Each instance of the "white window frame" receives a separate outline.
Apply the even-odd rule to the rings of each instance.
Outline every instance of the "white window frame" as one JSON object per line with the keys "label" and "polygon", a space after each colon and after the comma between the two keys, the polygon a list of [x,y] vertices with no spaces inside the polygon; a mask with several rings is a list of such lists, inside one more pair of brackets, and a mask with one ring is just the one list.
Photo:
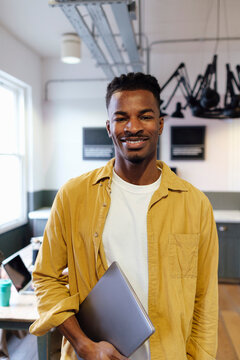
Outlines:
{"label": "white window frame", "polygon": [[26,156],[27,152],[27,143],[26,139],[28,118],[29,118],[31,110],[30,106],[31,102],[31,88],[27,85],[21,81],[6,73],[0,70],[0,82],[1,86],[4,86],[16,92],[17,97],[18,109],[19,111],[17,124],[18,128],[18,140],[19,144],[17,153],[4,153],[1,155],[12,155],[17,156],[20,161],[21,167],[21,213],[19,217],[10,221],[0,225],[0,234],[7,232],[25,224],[27,224],[28,220],[27,215],[27,160]]}

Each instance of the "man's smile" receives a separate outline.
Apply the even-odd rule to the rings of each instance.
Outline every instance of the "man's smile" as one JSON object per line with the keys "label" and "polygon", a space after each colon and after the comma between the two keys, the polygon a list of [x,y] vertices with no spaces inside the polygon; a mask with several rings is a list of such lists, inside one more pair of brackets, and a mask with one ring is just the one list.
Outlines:
{"label": "man's smile", "polygon": [[132,137],[130,138],[122,138],[119,140],[129,148],[127,149],[137,149],[141,148],[148,139],[148,137]]}

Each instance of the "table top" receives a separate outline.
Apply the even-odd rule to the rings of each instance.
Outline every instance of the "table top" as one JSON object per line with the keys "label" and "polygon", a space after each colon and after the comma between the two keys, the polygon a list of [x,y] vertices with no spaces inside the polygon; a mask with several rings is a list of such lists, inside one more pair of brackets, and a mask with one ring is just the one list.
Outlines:
{"label": "table top", "polygon": [[37,302],[36,297],[34,294],[19,294],[13,289],[12,289],[10,301],[10,306],[6,307],[0,306],[0,321],[14,321],[31,322],[35,321],[38,317],[38,315],[36,303]]}
{"label": "table top", "polygon": [[45,207],[38,209],[34,211],[29,212],[28,215],[29,219],[33,220],[34,219],[48,219],[50,215],[51,209],[50,207]]}
{"label": "table top", "polygon": [[216,222],[237,223],[240,223],[240,210],[214,210],[214,217]]}
{"label": "table top", "polygon": [[[38,318],[37,305],[37,300],[35,295],[30,293],[31,294],[19,294],[12,284],[11,291],[10,306],[6,307],[0,306],[0,321],[16,321],[29,322],[34,321]],[[16,253],[16,254],[20,254],[26,266],[29,268],[32,261],[32,248],[31,244],[30,244]]]}

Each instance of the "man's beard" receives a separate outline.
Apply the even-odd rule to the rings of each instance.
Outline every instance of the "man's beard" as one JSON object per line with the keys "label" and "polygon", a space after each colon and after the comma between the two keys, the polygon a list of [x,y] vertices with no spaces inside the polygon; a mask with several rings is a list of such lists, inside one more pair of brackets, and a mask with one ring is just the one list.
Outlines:
{"label": "man's beard", "polygon": [[144,159],[144,157],[140,156],[137,154],[134,155],[129,157],[126,156],[126,160],[127,160],[132,163],[134,164],[138,164],[142,162]]}

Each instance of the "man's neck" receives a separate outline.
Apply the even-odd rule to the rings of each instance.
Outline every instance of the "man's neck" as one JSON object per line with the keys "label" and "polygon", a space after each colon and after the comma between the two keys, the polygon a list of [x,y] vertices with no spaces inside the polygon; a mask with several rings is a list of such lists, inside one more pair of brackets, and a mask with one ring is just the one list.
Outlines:
{"label": "man's neck", "polygon": [[116,160],[115,162],[114,169],[118,176],[119,176],[124,180],[130,183],[137,185],[147,185],[151,184],[156,181],[159,177],[161,172],[160,169],[158,169],[156,165],[156,161],[148,162],[147,165],[144,161],[139,163],[125,162],[121,164]]}

